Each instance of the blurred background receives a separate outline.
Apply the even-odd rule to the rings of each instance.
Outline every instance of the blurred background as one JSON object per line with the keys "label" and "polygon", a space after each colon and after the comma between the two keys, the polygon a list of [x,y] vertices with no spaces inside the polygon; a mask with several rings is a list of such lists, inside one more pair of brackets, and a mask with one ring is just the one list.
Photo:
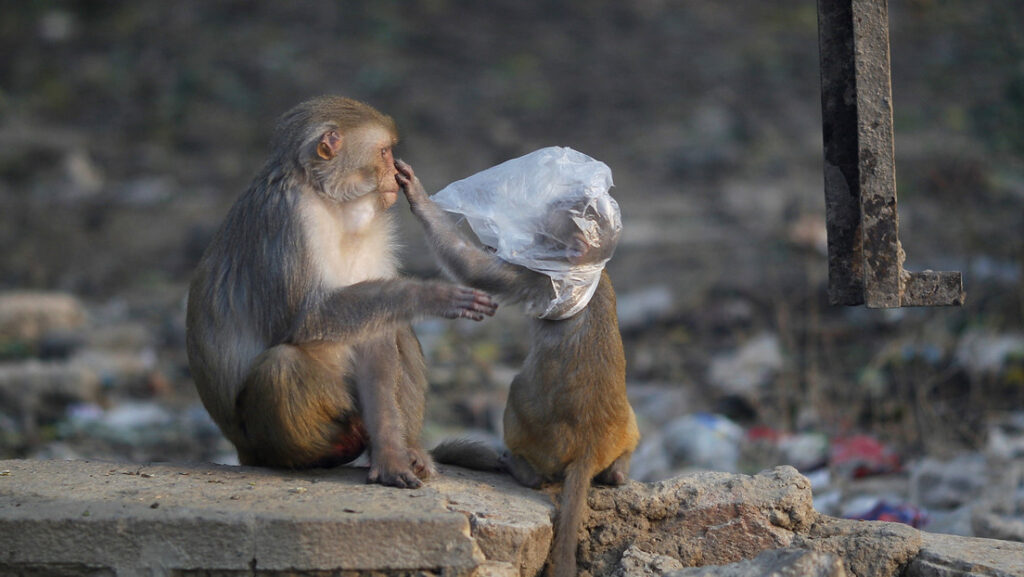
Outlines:
{"label": "blurred background", "polygon": [[[634,477],[649,482],[697,468],[751,472],[791,463],[813,479],[817,509],[830,514],[898,520],[937,531],[1024,540],[1024,88],[1024,4],[1015,0],[891,0],[890,11],[900,231],[909,270],[963,271],[967,302],[962,308],[874,310],[828,306],[816,4],[813,0],[468,2],[456,0],[345,2],[0,2],[0,457],[233,462],[233,452],[209,420],[192,387],[183,348],[185,295],[192,269],[227,209],[263,162],[274,118],[304,99],[329,92],[364,100],[395,118],[403,137],[397,153],[412,164],[429,190],[544,146],[571,146],[612,167],[625,236],[608,268],[618,291],[631,397],[645,437],[634,459]],[[433,376],[425,434],[431,443],[453,434],[498,435],[507,386],[528,346],[521,310],[509,306],[485,323],[431,321],[417,326]],[[404,201],[399,201],[405,271],[421,278],[439,274]]]}

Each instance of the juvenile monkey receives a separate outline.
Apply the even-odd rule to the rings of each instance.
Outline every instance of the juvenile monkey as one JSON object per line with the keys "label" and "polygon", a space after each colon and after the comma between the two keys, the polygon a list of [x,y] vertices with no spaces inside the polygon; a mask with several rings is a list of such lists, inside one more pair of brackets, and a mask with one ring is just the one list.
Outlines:
{"label": "juvenile monkey", "polygon": [[293,468],[334,465],[351,461],[368,448],[370,457],[369,481],[401,487],[416,487],[435,470],[430,457],[420,446],[426,384],[424,358],[409,321],[421,316],[480,319],[493,314],[496,306],[483,292],[442,282],[431,282],[398,277],[392,219],[385,211],[395,203],[399,191],[392,153],[398,134],[391,118],[364,104],[340,97],[322,97],[302,103],[283,115],[276,128],[268,161],[230,210],[199,263],[189,293],[187,317],[187,350],[192,373],[204,406],[237,450],[241,464]]}
{"label": "juvenile monkey", "polygon": [[[522,484],[535,488],[546,482],[564,480],[559,516],[551,556],[550,573],[556,577],[575,576],[577,535],[582,522],[591,480],[610,485],[621,485],[627,480],[630,457],[640,438],[635,417],[626,395],[624,354],[617,319],[615,293],[607,273],[602,271],[598,286],[588,305],[581,312],[563,320],[534,319],[531,330],[532,344],[522,368],[512,382],[504,415],[505,467]],[[443,267],[459,281],[515,302],[547,302],[553,297],[550,277],[503,260],[466,241],[448,217],[427,195],[411,167],[399,159],[397,178]],[[589,244],[578,242],[562,248],[572,264],[585,264],[611,255],[588,254]],[[554,206],[549,218],[563,219],[563,226],[570,226],[568,210]]]}

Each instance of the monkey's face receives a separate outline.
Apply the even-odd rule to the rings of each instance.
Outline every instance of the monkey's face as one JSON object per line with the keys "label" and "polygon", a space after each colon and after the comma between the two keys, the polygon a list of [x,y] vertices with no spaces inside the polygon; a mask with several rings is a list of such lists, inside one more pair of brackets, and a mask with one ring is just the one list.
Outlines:
{"label": "monkey's face", "polygon": [[343,132],[330,126],[325,128],[315,147],[310,173],[324,196],[341,203],[349,202],[374,194],[380,211],[387,210],[398,200],[399,186],[395,177],[397,173],[394,163],[392,148],[396,140],[394,133],[385,127],[374,124],[369,124]]}
{"label": "monkey's face", "polygon": [[585,266],[605,261],[611,257],[617,244],[620,227],[610,220],[607,213],[600,210],[587,198],[579,199],[573,198],[568,200],[560,199],[548,205],[545,211],[540,231],[535,236],[535,244],[545,260],[564,261],[573,266]]}

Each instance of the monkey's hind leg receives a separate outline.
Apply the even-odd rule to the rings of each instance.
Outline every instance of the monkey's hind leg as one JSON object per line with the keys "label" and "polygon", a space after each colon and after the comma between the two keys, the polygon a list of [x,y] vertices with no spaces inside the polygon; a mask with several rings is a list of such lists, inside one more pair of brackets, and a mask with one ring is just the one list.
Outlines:
{"label": "monkey's hind leg", "polygon": [[601,484],[613,486],[619,486],[627,483],[632,451],[622,454],[605,469],[596,475],[594,480]]}
{"label": "monkey's hind leg", "polygon": [[405,430],[405,440],[413,472],[421,479],[427,479],[438,473],[433,457],[421,446],[421,436],[424,417],[425,399],[428,386],[426,365],[420,344],[411,326],[406,325],[397,329],[396,342],[403,373],[399,381],[397,399],[402,416],[402,420]]}
{"label": "monkey's hind leg", "polygon": [[361,342],[353,346],[353,369],[361,410],[370,439],[370,467],[368,475],[368,482],[404,488],[417,488],[423,485],[415,470],[424,468],[417,459],[430,459],[425,454],[419,455],[409,450],[410,427],[416,429],[416,442],[413,446],[418,447],[419,428],[422,421],[423,394],[414,395],[416,405],[420,406],[418,414],[409,414],[411,402],[401,396],[411,392],[402,389],[409,383],[400,357],[396,333],[392,331]]}
{"label": "monkey's hind leg", "polygon": [[324,345],[279,345],[266,350],[256,358],[236,402],[237,413],[248,446],[238,447],[241,464],[278,467],[300,468],[338,464],[354,460],[367,446],[367,435],[353,398],[344,382],[345,368],[348,356],[344,351]]}

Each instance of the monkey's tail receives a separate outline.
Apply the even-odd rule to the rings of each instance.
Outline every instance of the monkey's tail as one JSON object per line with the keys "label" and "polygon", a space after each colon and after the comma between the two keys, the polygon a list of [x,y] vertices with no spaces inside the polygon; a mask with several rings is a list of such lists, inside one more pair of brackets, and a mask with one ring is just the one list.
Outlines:
{"label": "monkey's tail", "polygon": [[444,440],[430,452],[435,461],[440,463],[457,466],[480,471],[499,472],[504,470],[499,451],[483,441],[461,438]]}
{"label": "monkey's tail", "polygon": [[586,509],[589,490],[593,474],[591,470],[589,458],[579,458],[567,466],[561,496],[561,501],[550,559],[549,576],[554,577],[575,577],[577,573],[576,553],[578,532],[581,526]]}

